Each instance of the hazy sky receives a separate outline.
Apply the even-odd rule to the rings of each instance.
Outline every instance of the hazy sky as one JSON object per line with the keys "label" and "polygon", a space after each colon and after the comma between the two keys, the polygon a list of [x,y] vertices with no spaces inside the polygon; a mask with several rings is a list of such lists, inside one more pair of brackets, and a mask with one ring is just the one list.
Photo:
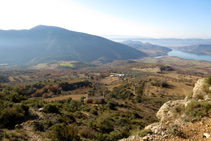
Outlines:
{"label": "hazy sky", "polygon": [[160,38],[168,37],[169,38],[211,38],[211,0],[0,0],[0,29],[29,29],[37,25],[49,25],[62,27],[71,30],[83,32],[98,35],[123,35],[136,36]]}

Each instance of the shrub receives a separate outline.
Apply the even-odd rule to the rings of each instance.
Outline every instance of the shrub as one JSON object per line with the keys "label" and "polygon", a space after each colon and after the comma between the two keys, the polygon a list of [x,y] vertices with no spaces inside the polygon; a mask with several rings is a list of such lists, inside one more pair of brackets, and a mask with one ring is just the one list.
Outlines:
{"label": "shrub", "polygon": [[172,112],[178,114],[182,114],[183,111],[184,113],[185,106],[183,105],[179,105],[174,107],[173,106]]}
{"label": "shrub", "polygon": [[170,133],[176,136],[180,136],[179,137],[187,139],[188,137],[188,135],[184,134],[181,130],[179,126],[180,125],[174,125],[170,127]]}
{"label": "shrub", "polygon": [[208,76],[208,78],[206,78],[206,83],[209,85],[211,85],[211,76]]}
{"label": "shrub", "polygon": [[125,138],[129,136],[130,131],[130,127],[128,126],[124,126],[121,130],[121,132],[120,130],[121,138]]}
{"label": "shrub", "polygon": [[208,112],[211,108],[211,103],[209,102],[201,102],[196,101],[189,103],[185,108],[186,115],[187,115],[191,118],[193,119],[194,118],[202,117],[206,115],[207,115]]}
{"label": "shrub", "polygon": [[92,129],[85,127],[83,127],[79,132],[80,135],[85,138],[94,139],[95,137],[95,133]]}
{"label": "shrub", "polygon": [[118,103],[111,101],[110,101],[106,104],[106,108],[107,107],[112,110],[115,110],[115,108]]}
{"label": "shrub", "polygon": [[90,112],[91,114],[98,115],[98,114],[97,110],[93,109],[91,109]]}
{"label": "shrub", "polygon": [[67,125],[63,123],[64,124],[56,124],[49,128],[50,129],[50,133],[49,134],[53,139],[58,141],[62,140],[63,141],[79,141],[81,140],[79,136],[78,135],[78,130],[76,126],[74,125]]}
{"label": "shrub", "polygon": [[99,133],[98,133],[96,137],[97,138],[96,141],[106,141],[108,136],[107,134]]}
{"label": "shrub", "polygon": [[114,130],[114,122],[112,118],[111,119],[110,115],[103,115],[97,119],[97,124],[96,122],[97,127],[101,130],[102,133],[108,133]]}
{"label": "shrub", "polygon": [[0,116],[0,120],[3,124],[5,127],[12,128],[17,124],[21,123],[22,122],[27,118],[28,112],[29,107],[25,105],[21,104],[17,105],[14,105],[14,106],[10,108],[6,108],[1,112]]}
{"label": "shrub", "polygon": [[68,124],[72,123],[76,121],[74,116],[72,114],[68,113],[67,114],[59,115],[58,119],[60,122],[64,122],[64,123]]}
{"label": "shrub", "polygon": [[60,113],[58,105],[49,103],[50,104],[46,104],[43,109],[44,112],[47,113]]}
{"label": "shrub", "polygon": [[144,129],[140,131],[139,136],[143,137],[149,135],[147,134],[152,134],[152,131],[149,129]]}
{"label": "shrub", "polygon": [[113,131],[111,132],[110,132],[109,136],[109,140],[112,141],[117,141],[122,138],[121,137],[121,136],[119,132],[117,131]]}

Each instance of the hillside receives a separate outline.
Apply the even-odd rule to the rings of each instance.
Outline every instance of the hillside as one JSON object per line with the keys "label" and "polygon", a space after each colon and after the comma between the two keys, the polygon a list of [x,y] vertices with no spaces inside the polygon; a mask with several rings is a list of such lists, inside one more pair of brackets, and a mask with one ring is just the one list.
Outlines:
{"label": "hillside", "polygon": [[191,53],[198,54],[204,54],[211,55],[211,44],[200,44],[198,45],[189,46],[183,47],[179,47],[176,49]]}
{"label": "hillside", "polygon": [[117,60],[137,59],[148,55],[142,52],[122,44],[114,42],[104,38],[83,33],[76,32],[57,27],[40,25],[33,28],[29,30],[0,30],[0,64],[17,65],[27,64],[30,65],[37,65],[35,64],[57,61],[80,61],[91,62],[100,58],[104,57],[104,62],[108,61]]}
{"label": "hillside", "polygon": [[171,49],[166,47],[155,45],[148,43],[143,43],[139,41],[133,41],[129,40],[127,41],[123,41],[122,43],[129,46],[141,51],[145,53],[150,56],[158,56],[165,55],[173,49]]}
{"label": "hillside", "polygon": [[152,140],[163,140],[167,141],[172,140],[210,140],[211,134],[210,130],[211,126],[210,117],[211,116],[210,111],[211,101],[210,103],[211,81],[211,77],[203,78],[198,80],[193,89],[193,93],[188,96],[183,100],[171,100],[163,104],[156,114],[157,119],[160,121],[149,125],[142,130],[139,135],[135,135],[125,139],[119,141],[128,141],[145,140],[143,141]]}

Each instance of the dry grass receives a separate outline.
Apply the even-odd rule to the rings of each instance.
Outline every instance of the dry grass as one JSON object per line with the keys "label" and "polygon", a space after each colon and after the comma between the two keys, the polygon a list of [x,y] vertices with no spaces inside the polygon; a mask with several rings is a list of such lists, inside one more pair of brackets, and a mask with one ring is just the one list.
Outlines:
{"label": "dry grass", "polygon": [[144,69],[136,68],[132,68],[132,70],[136,70],[146,72],[152,73],[156,73],[161,72],[159,67],[154,67],[156,68],[142,68]]}
{"label": "dry grass", "polygon": [[119,77],[107,77],[103,79],[99,82],[106,84],[111,84],[115,82],[119,81]]}

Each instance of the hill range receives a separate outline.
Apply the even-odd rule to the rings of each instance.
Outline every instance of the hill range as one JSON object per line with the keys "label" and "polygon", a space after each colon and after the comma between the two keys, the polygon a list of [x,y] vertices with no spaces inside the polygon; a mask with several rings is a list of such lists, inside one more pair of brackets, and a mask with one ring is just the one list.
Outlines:
{"label": "hill range", "polygon": [[180,47],[176,48],[176,49],[191,53],[198,54],[202,54],[203,55],[208,54],[206,55],[211,55],[211,44],[201,44],[197,45],[194,45],[190,46]]}
{"label": "hill range", "polygon": [[35,65],[41,63],[47,63],[57,61],[81,61],[90,62],[101,59],[105,62],[110,62],[114,60],[118,60],[137,59],[148,55],[136,49],[130,47],[101,37],[73,31],[67,30],[62,28],[50,26],[39,25],[29,30],[0,30],[0,64],[17,65],[21,65],[25,64],[30,65]]}
{"label": "hill range", "polygon": [[165,55],[169,52],[173,50],[172,49],[165,47],[157,45],[151,44],[147,42],[148,43],[143,43],[139,41],[138,41],[126,40],[128,41],[124,41],[120,43],[127,45],[143,52],[147,54],[147,55],[152,57],[157,56]]}

